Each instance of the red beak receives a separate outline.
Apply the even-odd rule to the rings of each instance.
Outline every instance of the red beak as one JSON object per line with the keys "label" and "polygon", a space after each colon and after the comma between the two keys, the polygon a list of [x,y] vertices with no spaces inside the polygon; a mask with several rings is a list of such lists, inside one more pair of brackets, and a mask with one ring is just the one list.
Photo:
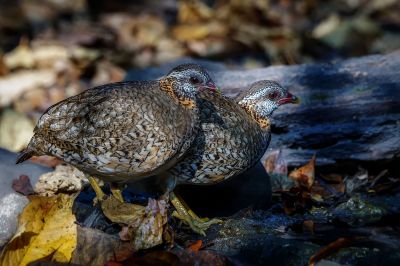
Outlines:
{"label": "red beak", "polygon": [[220,92],[220,90],[218,88],[213,82],[209,81],[210,82],[207,82],[205,86],[202,86],[202,88],[211,90],[213,92]]}
{"label": "red beak", "polygon": [[278,102],[279,105],[290,103],[296,104],[300,103],[300,99],[297,97],[288,92],[285,98],[280,99]]}

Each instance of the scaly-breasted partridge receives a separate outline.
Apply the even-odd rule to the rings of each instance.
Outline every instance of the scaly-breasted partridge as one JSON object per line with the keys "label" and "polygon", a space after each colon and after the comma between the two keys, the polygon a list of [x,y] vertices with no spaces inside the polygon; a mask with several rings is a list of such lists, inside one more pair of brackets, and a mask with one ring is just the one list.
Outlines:
{"label": "scaly-breasted partridge", "polygon": [[[201,126],[196,138],[183,160],[169,170],[170,176],[174,177],[175,183],[170,184],[172,190],[176,184],[191,184],[208,185],[215,184],[245,171],[258,162],[265,152],[270,142],[270,117],[274,110],[284,103],[298,103],[298,99],[275,82],[266,80],[253,83],[248,90],[244,92],[235,99],[230,99],[219,94],[203,91],[198,94]],[[199,218],[189,209],[179,201],[173,202],[177,210],[176,216],[185,221],[198,233],[203,234],[212,222]]]}
{"label": "scaly-breasted partridge", "polygon": [[196,136],[199,120],[199,113],[196,100],[196,95],[199,90],[204,88],[214,90],[215,86],[205,69],[193,64],[187,64],[176,67],[165,77],[155,81],[134,81],[109,84],[86,90],[80,94],[64,100],[50,107],[40,118],[34,130],[34,135],[26,149],[20,154],[17,163],[24,161],[35,155],[51,155],[61,159],[90,175],[111,183],[121,183],[137,180],[160,173],[176,164],[190,146]]}

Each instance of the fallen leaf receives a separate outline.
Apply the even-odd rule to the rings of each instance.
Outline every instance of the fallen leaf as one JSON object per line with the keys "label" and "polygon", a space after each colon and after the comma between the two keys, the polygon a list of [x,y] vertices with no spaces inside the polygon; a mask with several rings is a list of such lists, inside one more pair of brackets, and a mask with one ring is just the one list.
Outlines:
{"label": "fallen leaf", "polygon": [[162,198],[161,200],[149,199],[148,204],[146,207],[144,215],[141,220],[138,217],[128,225],[128,233],[132,247],[136,250],[138,250],[150,248],[160,244],[163,242],[163,235],[166,223],[167,223],[167,209],[168,201]]}
{"label": "fallen leaf", "polygon": [[45,155],[41,156],[34,156],[30,158],[30,161],[34,163],[40,164],[48,167],[53,168],[64,162],[56,157]]}
{"label": "fallen leaf", "polygon": [[322,202],[324,201],[322,197],[322,195],[316,193],[312,193],[311,195],[311,199],[317,202]]}
{"label": "fallen leaf", "polygon": [[124,70],[114,65],[110,62],[104,60],[96,64],[96,72],[93,78],[92,79],[92,86],[96,86],[103,85],[108,83],[112,83],[122,81],[126,74]]}
{"label": "fallen leaf", "polygon": [[298,182],[298,184],[304,186],[308,188],[311,188],[314,182],[315,178],[315,162],[316,158],[315,154],[314,154],[311,160],[305,165],[297,169],[296,169],[289,174],[289,177]]}
{"label": "fallen leaf", "polygon": [[29,177],[25,175],[20,175],[19,179],[14,179],[12,184],[12,188],[17,192],[22,194],[26,196],[29,195],[34,194],[34,191],[29,179]]}
{"label": "fallen leaf", "polygon": [[287,175],[288,171],[287,167],[287,163],[283,157],[281,150],[275,150],[271,152],[270,152],[267,157],[264,163],[264,166],[268,174],[274,174]]}
{"label": "fallen leaf", "polygon": [[163,242],[163,235],[166,223],[167,223],[167,200],[163,198],[159,200],[149,199],[148,204],[146,207],[140,205],[128,203],[123,203],[119,201],[112,196],[110,196],[101,202],[101,205],[104,215],[113,222],[124,225],[119,235],[121,240],[129,241],[134,249],[138,250],[150,248],[160,244]]}
{"label": "fallen leaf", "polygon": [[8,73],[8,69],[5,63],[4,62],[3,56],[0,52],[0,77],[3,76],[7,75]]}
{"label": "fallen leaf", "polygon": [[[121,202],[114,197],[110,196],[105,199],[106,200],[101,201],[101,207],[104,215],[113,222],[125,225],[128,225],[132,223],[132,221],[139,220],[143,219],[145,212],[145,207],[140,205],[122,202]],[[127,240],[126,238],[122,240]]]}
{"label": "fallen leaf", "polygon": [[213,10],[204,3],[201,1],[196,0],[194,1],[180,1],[179,3],[178,16],[178,22],[184,24],[190,24],[202,22],[209,20],[213,15]]}
{"label": "fallen leaf", "polygon": [[192,251],[194,252],[198,252],[202,246],[203,244],[202,240],[197,240],[197,241],[191,244],[187,247],[187,249]]}
{"label": "fallen leaf", "polygon": [[4,55],[4,62],[6,66],[10,69],[19,68],[32,68],[35,64],[35,60],[34,60],[31,48],[29,46],[29,42],[27,38],[22,38],[20,43],[15,49],[8,53]]}
{"label": "fallen leaf", "polygon": [[[33,134],[34,124],[32,120],[28,118],[25,114],[17,112],[10,108],[6,108],[0,115],[0,147],[6,148],[10,150],[15,152],[20,151],[27,146]],[[0,87],[0,94],[2,93]]]}
{"label": "fallen leaf", "polygon": [[126,260],[128,258],[132,255],[134,251],[129,243],[121,241],[118,236],[106,233],[97,229],[78,226],[78,230],[77,245],[73,255],[71,263],[74,265],[106,265],[111,260],[115,263]]}
{"label": "fallen leaf", "polygon": [[185,25],[180,25],[175,27],[172,31],[173,36],[178,40],[183,41],[185,41],[203,39],[209,35],[211,33],[209,27],[206,25],[198,24],[200,25],[189,25],[183,24]]}
{"label": "fallen leaf", "polygon": [[24,92],[30,90],[40,87],[48,87],[53,84],[56,80],[56,72],[52,69],[43,69],[39,70],[23,70],[16,72],[14,72],[4,77],[0,77],[0,107],[6,106],[12,103],[16,99]]}
{"label": "fallen leaf", "polygon": [[72,207],[75,197],[70,195],[62,194],[52,197],[29,196],[30,202],[23,211],[19,219],[17,232],[13,238],[4,248],[0,259],[1,265],[27,265],[35,261],[43,259],[49,260],[57,262],[69,263],[77,242],[77,227],[75,217],[72,213]]}

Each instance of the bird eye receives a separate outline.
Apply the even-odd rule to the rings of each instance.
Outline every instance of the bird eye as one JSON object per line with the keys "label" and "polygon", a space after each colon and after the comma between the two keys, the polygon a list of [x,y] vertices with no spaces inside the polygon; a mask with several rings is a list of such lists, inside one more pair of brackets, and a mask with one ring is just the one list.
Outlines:
{"label": "bird eye", "polygon": [[270,100],[271,98],[272,100],[277,98],[278,94],[277,92],[271,92],[271,94],[270,92],[268,96]]}
{"label": "bird eye", "polygon": [[193,84],[199,84],[200,82],[199,78],[193,76],[191,77],[190,78],[190,82]]}

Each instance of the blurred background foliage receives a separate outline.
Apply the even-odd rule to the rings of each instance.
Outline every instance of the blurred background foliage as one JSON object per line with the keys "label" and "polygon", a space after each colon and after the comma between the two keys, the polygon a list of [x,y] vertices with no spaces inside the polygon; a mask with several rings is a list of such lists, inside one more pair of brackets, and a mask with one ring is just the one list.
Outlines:
{"label": "blurred background foliage", "polygon": [[171,0],[114,1],[96,0],[0,0],[0,146],[16,151],[24,147],[32,132],[34,122],[43,111],[56,102],[73,95],[89,87],[122,80],[129,69],[155,66],[186,57],[202,58],[218,61],[230,68],[254,68],[277,64],[295,64],[328,61],[376,53],[387,53],[400,48],[400,0],[254,0],[228,0],[181,1]]}

